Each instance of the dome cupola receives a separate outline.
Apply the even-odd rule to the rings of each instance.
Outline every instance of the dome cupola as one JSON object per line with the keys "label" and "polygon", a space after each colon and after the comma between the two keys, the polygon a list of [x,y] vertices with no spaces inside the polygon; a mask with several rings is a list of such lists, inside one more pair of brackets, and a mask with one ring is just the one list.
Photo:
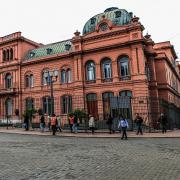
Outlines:
{"label": "dome cupola", "polygon": [[103,18],[111,21],[113,25],[117,26],[121,26],[129,24],[132,18],[132,12],[128,13],[126,10],[117,8],[118,7],[111,7],[109,8],[108,8],[102,13],[96,15],[89,19],[84,26],[83,31],[83,35],[90,33],[95,31],[96,27],[96,26],[102,19]]}

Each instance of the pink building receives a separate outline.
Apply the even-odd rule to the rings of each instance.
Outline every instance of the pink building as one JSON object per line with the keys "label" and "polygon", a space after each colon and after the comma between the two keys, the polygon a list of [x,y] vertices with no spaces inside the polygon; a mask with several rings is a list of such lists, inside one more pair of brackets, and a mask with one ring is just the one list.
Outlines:
{"label": "pink building", "polygon": [[[104,120],[107,114],[111,114],[116,118],[120,112],[128,118],[131,123],[135,113],[138,112],[144,117],[147,125],[155,126],[159,115],[162,111],[167,114],[171,128],[180,126],[180,65],[176,62],[177,56],[172,45],[167,41],[159,43],[155,43],[148,34],[143,37],[143,32],[144,28],[137,17],[123,9],[113,8],[108,8],[103,12],[90,18],[84,26],[82,35],[77,31],[71,39],[60,41],[50,44],[45,45],[37,43],[22,36],[20,31],[0,38],[0,119],[3,120],[8,116],[14,122],[18,119],[22,120],[22,115],[25,110],[33,108],[41,110],[46,114],[52,114],[52,104],[54,104],[54,112],[61,115],[65,118],[68,113],[75,109],[83,109],[89,113],[93,114],[99,121]],[[47,75],[50,71],[55,71],[55,76],[53,80],[53,94],[54,100],[52,101],[50,88]],[[38,117],[33,120],[38,122]]]}

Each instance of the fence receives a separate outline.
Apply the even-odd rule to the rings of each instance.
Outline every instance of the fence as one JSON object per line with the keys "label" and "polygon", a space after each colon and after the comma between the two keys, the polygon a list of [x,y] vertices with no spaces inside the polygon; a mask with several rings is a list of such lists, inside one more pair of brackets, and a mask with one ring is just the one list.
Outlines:
{"label": "fence", "polygon": [[[106,123],[107,122],[107,118],[110,114],[113,118],[113,125],[115,130],[117,127],[119,116],[121,113],[129,122],[129,129],[132,130],[136,127],[133,120],[135,118],[135,114],[138,113],[143,118],[144,122],[144,127],[150,130],[160,128],[160,125],[158,121],[161,111],[167,116],[168,122],[168,129],[180,128],[180,109],[173,104],[167,102],[161,99],[152,97],[137,97],[119,96],[115,96],[109,95],[102,97],[98,97],[92,93],[91,96],[83,97],[85,96],[67,96],[59,98],[54,98],[54,110],[55,114],[61,116],[62,122],[65,128],[68,128],[68,124],[69,124],[67,116],[68,113],[76,109],[83,110],[86,114],[90,114],[94,116],[96,121],[96,125],[97,129],[107,129],[108,127]],[[51,113],[51,99],[49,98],[43,99],[38,98],[31,100],[33,106],[32,107],[36,109],[41,109],[42,113],[45,114],[47,124],[47,115]],[[80,129],[88,129],[88,118],[87,116],[81,119]],[[8,122],[11,123],[20,121],[24,121],[19,117],[14,115],[8,117]],[[40,118],[38,112],[32,116],[32,123],[39,123]],[[1,123],[7,124],[7,118],[5,115],[1,115]],[[27,107],[24,105],[23,110]]]}

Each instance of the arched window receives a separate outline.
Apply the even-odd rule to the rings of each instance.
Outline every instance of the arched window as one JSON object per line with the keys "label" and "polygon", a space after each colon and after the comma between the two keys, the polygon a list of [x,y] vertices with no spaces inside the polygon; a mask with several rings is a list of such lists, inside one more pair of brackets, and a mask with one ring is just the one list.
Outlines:
{"label": "arched window", "polygon": [[117,18],[121,17],[121,11],[117,10],[119,11],[115,11],[115,18]]}
{"label": "arched window", "polygon": [[43,108],[43,113],[50,115],[51,113],[51,108],[52,102],[51,104],[52,100],[51,102],[51,97],[44,97],[42,98]]}
{"label": "arched window", "polygon": [[102,61],[102,71],[103,79],[108,79],[112,78],[111,62],[111,60],[107,58],[103,60]]}
{"label": "arched window", "polygon": [[111,114],[111,102],[114,96],[114,93],[112,92],[105,92],[102,94],[103,104],[103,108],[104,118],[106,119],[108,116],[109,115]]}
{"label": "arched window", "polygon": [[109,29],[109,27],[107,23],[101,23],[99,26],[99,28],[101,31],[105,31]]}
{"label": "arched window", "polygon": [[128,90],[124,90],[126,91],[122,91],[118,94],[121,96],[125,96],[132,97],[132,92]]}
{"label": "arched window", "polygon": [[61,72],[61,83],[66,83],[66,71],[63,69]]}
{"label": "arched window", "polygon": [[42,85],[47,85],[48,83],[48,78],[46,78],[45,72],[46,74],[47,70],[44,70],[42,73]]}
{"label": "arched window", "polygon": [[3,50],[3,61],[6,61],[6,52],[7,51]]}
{"label": "arched window", "polygon": [[97,97],[96,93],[90,93],[86,95],[87,103],[88,114],[91,114],[93,117],[98,118],[98,104]]}
{"label": "arched window", "polygon": [[11,47],[10,52],[10,60],[13,60],[13,49]]}
{"label": "arched window", "polygon": [[67,113],[72,112],[72,96],[66,95],[65,95],[61,97],[61,107],[62,111],[61,109],[62,113],[63,114],[69,114]]}
{"label": "arched window", "polygon": [[33,87],[34,85],[34,78],[32,73],[30,76],[30,87]]}
{"label": "arched window", "polygon": [[12,78],[11,74],[7,73],[9,74],[6,74],[5,79],[5,87],[8,88],[12,88]]}
{"label": "arched window", "polygon": [[10,53],[8,48],[7,53],[7,59],[8,61],[10,57]]}
{"label": "arched window", "polygon": [[86,79],[89,81],[95,81],[96,77],[95,69],[95,65],[93,61],[89,61],[86,65]]}
{"label": "arched window", "polygon": [[25,86],[28,87],[29,87],[29,75],[26,75],[25,78]]}
{"label": "arched window", "polygon": [[125,56],[126,57],[121,57],[119,60],[119,65],[120,75],[121,77],[125,77],[130,75],[129,68],[129,58]]}
{"label": "arched window", "polygon": [[30,98],[26,98],[25,103],[26,110],[33,109],[34,109],[34,99]]}
{"label": "arched window", "polygon": [[13,102],[11,98],[9,98],[5,101],[5,105],[6,115],[11,116],[13,113]]}
{"label": "arched window", "polygon": [[66,76],[67,74],[67,81],[68,83],[72,81],[72,76],[71,69],[67,69]]}
{"label": "arched window", "polygon": [[30,88],[31,87],[35,86],[34,85],[34,79],[32,74],[28,75],[26,75],[25,78],[25,86]]}

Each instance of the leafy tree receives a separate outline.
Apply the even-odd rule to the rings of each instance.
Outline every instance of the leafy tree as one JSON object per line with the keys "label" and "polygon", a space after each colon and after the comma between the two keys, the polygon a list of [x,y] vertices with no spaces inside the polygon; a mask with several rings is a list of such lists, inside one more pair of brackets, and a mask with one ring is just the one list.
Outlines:
{"label": "leafy tree", "polygon": [[28,117],[29,123],[30,125],[28,126],[32,128],[32,118],[35,118],[35,113],[36,115],[37,111],[36,109],[26,109],[24,112],[23,116],[25,117],[26,115]]}
{"label": "leafy tree", "polygon": [[33,117],[34,119],[36,112],[37,114],[37,110],[35,109],[28,109],[24,111],[24,116],[27,115],[28,116],[31,121]]}
{"label": "leafy tree", "polygon": [[87,117],[87,114],[84,110],[80,109],[75,109],[75,110],[69,113],[68,112],[68,117],[72,115],[76,116],[80,121],[81,124],[83,122],[81,121]]}

